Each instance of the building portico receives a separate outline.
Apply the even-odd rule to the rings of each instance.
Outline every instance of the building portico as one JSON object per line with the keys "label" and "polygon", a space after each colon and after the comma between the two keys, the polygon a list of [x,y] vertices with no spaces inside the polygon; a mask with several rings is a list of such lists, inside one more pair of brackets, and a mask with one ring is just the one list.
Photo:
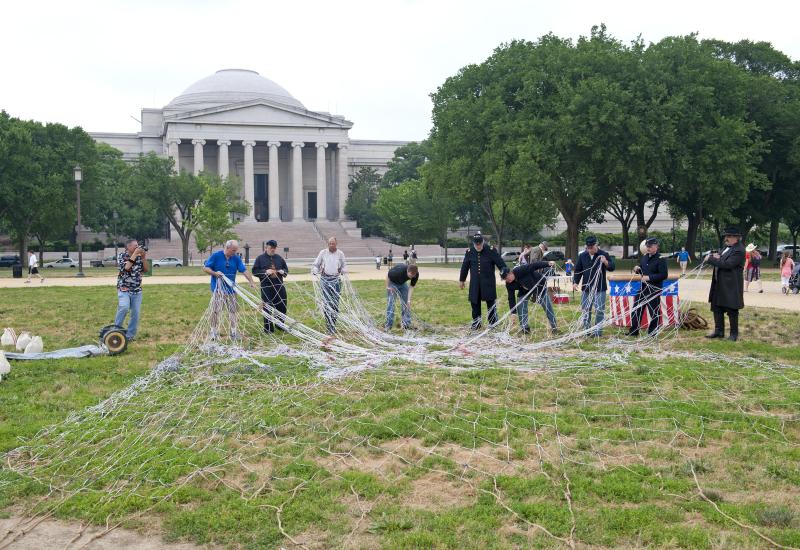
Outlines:
{"label": "building portico", "polygon": [[341,116],[309,110],[281,86],[253,71],[238,69],[224,69],[196,82],[161,109],[142,109],[141,131],[136,134],[92,133],[93,137],[122,150],[125,158],[133,160],[140,154],[152,152],[173,158],[176,170],[194,174],[205,172],[237,179],[241,184],[241,196],[250,206],[248,214],[240,219],[242,223],[321,221],[341,221],[346,219],[344,213],[350,177],[362,166],[372,167],[383,173],[396,148],[405,142],[372,142],[350,140],[348,133],[354,124]]}

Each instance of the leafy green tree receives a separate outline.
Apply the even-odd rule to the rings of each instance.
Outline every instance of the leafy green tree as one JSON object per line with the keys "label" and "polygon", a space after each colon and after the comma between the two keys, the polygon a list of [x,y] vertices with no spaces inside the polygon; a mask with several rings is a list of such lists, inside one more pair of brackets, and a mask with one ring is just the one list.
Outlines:
{"label": "leafy green tree", "polygon": [[370,167],[362,167],[351,179],[349,186],[349,195],[345,207],[345,214],[357,222],[362,231],[365,237],[381,235],[381,222],[375,208],[382,183],[382,179],[376,170]]}
{"label": "leafy green tree", "polygon": [[766,147],[759,135],[758,127],[746,117],[747,75],[729,62],[716,59],[711,53],[709,46],[699,43],[695,36],[666,38],[648,49],[647,68],[665,83],[669,92],[663,106],[671,118],[675,134],[680,137],[667,150],[668,157],[665,169],[665,180],[668,187],[670,209],[687,218],[687,250],[694,255],[696,239],[703,220],[712,217],[718,220],[731,220],[733,212],[746,198],[750,187],[766,187],[769,183],[757,168]]}
{"label": "leafy green tree", "polygon": [[717,40],[704,41],[716,57],[734,64],[751,76],[747,81],[747,118],[757,124],[762,138],[768,145],[759,164],[759,170],[768,179],[768,185],[751,186],[746,200],[731,213],[740,226],[745,236],[754,225],[770,225],[769,257],[774,258],[778,237],[778,228],[785,211],[789,210],[796,199],[794,169],[790,158],[796,137],[800,132],[800,66],[768,43],[745,40],[734,43],[729,43]]}
{"label": "leafy green tree", "polygon": [[204,173],[199,176],[205,185],[205,191],[194,213],[194,219],[196,223],[196,229],[195,238],[199,252],[209,251],[216,246],[224,244],[228,240],[238,238],[233,229],[235,223],[232,214],[247,214],[249,208],[246,202],[237,198],[238,190],[240,186],[238,180],[232,179],[223,180],[216,176]]}
{"label": "leafy green tree", "polygon": [[395,151],[393,159],[388,162],[388,169],[383,178],[384,183],[389,186],[398,184],[408,180],[420,179],[420,168],[427,162],[430,157],[430,145],[426,139],[421,142],[412,142],[400,147]]}

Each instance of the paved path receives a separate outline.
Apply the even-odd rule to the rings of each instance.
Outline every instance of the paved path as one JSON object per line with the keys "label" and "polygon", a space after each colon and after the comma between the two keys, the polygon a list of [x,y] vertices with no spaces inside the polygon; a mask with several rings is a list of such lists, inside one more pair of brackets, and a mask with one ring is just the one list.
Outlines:
{"label": "paved path", "polygon": [[[764,294],[749,292],[744,294],[746,306],[770,307],[800,312],[800,295],[783,295],[780,291],[780,283],[776,281],[763,281]],[[113,287],[116,283],[116,277],[87,277],[82,279],[76,278],[50,278],[43,283],[33,282],[26,284],[24,279],[0,279],[0,289],[9,288],[52,286],[106,286]],[[710,279],[688,279],[680,280],[680,299],[703,303],[707,302]],[[143,278],[143,286],[173,284],[208,284],[209,277],[204,275],[182,275],[180,276],[157,276]],[[350,265],[350,279],[356,281],[385,279],[387,269],[376,270],[373,265]],[[459,270],[455,268],[435,267],[424,267],[420,269],[422,280],[426,278],[454,282],[458,280]],[[289,281],[308,281],[312,278],[309,273],[289,277]]]}

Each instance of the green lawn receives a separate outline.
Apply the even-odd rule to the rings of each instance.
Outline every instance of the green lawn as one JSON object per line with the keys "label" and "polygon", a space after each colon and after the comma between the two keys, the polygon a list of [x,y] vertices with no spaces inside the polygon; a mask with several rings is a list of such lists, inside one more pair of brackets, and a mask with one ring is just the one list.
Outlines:
{"label": "green lawn", "polygon": [[[279,548],[298,543],[311,547],[390,548],[482,548],[587,546],[680,548],[764,547],[767,543],[737,521],[786,546],[800,546],[800,349],[795,345],[798,315],[774,310],[745,309],[741,328],[746,341],[735,344],[704,341],[701,333],[683,332],[618,364],[531,373],[503,368],[451,370],[407,363],[322,383],[304,361],[275,356],[268,371],[255,371],[243,362],[202,372],[177,371],[127,397],[107,415],[85,410],[146,374],[158,362],[181,349],[208,304],[206,285],[164,285],[146,289],[139,339],[122,356],[14,364],[12,374],[0,384],[0,453],[28,443],[31,447],[13,460],[29,461],[36,480],[0,468],[0,509],[10,514],[32,505],[35,512],[55,508],[56,517],[122,525],[160,533],[166,540],[227,545],[233,548]],[[33,288],[0,290],[0,324],[41,334],[48,349],[94,342],[99,328],[111,321],[116,303],[113,288]],[[463,326],[470,318],[465,296],[448,283],[424,281],[414,293],[415,311],[431,325]],[[373,314],[379,315],[385,298],[381,280],[355,284]],[[290,313],[307,310],[306,295],[290,293]],[[64,421],[73,412],[79,420],[35,437],[41,428]],[[602,341],[581,346],[585,353],[607,354]],[[40,501],[52,485],[65,490]],[[562,359],[566,365],[574,357],[565,349]],[[318,323],[309,312],[300,320]]]}

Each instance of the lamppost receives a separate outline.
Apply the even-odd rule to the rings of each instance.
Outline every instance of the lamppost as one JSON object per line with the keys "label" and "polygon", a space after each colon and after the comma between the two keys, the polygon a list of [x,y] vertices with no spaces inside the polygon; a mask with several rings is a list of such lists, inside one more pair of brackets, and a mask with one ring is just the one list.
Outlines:
{"label": "lamppost", "polygon": [[115,257],[118,262],[118,248],[117,225],[117,221],[119,216],[117,211],[115,210],[112,214],[114,229],[114,233],[113,237],[114,241]]}
{"label": "lamppost", "polygon": [[78,264],[79,262],[77,277],[84,277],[84,274],[82,270],[82,248],[81,225],[81,211],[80,188],[82,177],[82,168],[77,164],[74,168],[74,180],[76,184],[77,210],[77,226],[76,233],[78,249]]}

